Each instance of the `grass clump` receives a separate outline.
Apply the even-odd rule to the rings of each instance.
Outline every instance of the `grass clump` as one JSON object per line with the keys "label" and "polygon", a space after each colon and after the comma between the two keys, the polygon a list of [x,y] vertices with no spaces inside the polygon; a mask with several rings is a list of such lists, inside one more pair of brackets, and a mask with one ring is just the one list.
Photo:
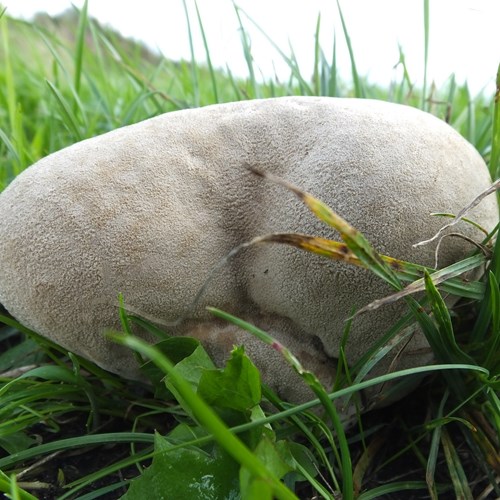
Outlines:
{"label": "grass clump", "polygon": [[[195,339],[164,338],[153,348],[130,336],[131,322],[162,336],[154,325],[120,310],[124,334],[112,334],[116,341],[130,346],[151,362],[145,365],[145,374],[154,382],[155,394],[144,384],[127,382],[63,350],[2,313],[0,319],[5,326],[0,329],[0,491],[14,498],[141,498],[175,490],[180,497],[243,498],[406,498],[411,494],[442,498],[498,498],[500,414],[499,386],[500,362],[500,243],[494,242],[488,262],[480,253],[446,270],[447,282],[439,272],[405,263],[395,272],[388,257],[379,256],[362,236],[321,202],[289,185],[317,216],[338,230],[349,248],[351,264],[367,266],[399,292],[411,310],[353,367],[342,366],[334,392],[329,394],[286,348],[255,327],[214,309],[212,313],[239,325],[280,351],[313,390],[318,399],[302,405],[287,405],[260,384],[260,375],[242,349],[236,349],[226,367],[218,370]],[[288,82],[259,81],[244,23],[254,22],[235,6],[249,77],[244,80],[214,68],[210,59],[209,39],[198,11],[188,30],[201,29],[208,65],[197,65],[193,49],[190,62],[172,62],[88,19],[86,6],[54,20],[40,15],[33,24],[2,16],[0,62],[0,184],[2,188],[34,161],[69,144],[164,112],[218,102],[293,94],[368,97],[400,102],[424,108],[446,120],[475,145],[489,163],[493,179],[498,177],[500,150],[500,106],[480,96],[472,100],[467,86],[458,86],[452,77],[445,89],[435,89],[426,78],[422,91],[415,88],[406,70],[403,52],[399,63],[404,67],[402,81],[392,81],[386,88],[371,85],[358,74],[346,20],[342,17],[342,35],[346,38],[352,63],[352,86],[338,79],[335,44],[329,62],[318,42],[321,20],[317,22],[313,77],[303,75],[295,59],[273,44],[291,68]],[[376,383],[406,383],[408,374],[428,376],[416,395],[399,403],[398,410],[384,410],[358,418],[355,428],[346,434],[332,400],[358,397],[361,390]],[[393,347],[405,341],[403,330],[413,320],[418,322],[436,355],[437,365],[388,374],[367,382],[364,375]],[[285,242],[334,259],[338,243],[313,237],[309,241],[290,238]],[[465,284],[458,278],[464,270],[487,263],[485,279]],[[451,292],[466,298],[463,306],[450,313],[440,293]],[[417,281],[413,288],[426,293],[419,303],[402,283]],[[429,4],[426,0],[424,33],[427,60]],[[325,418],[309,410],[323,406]],[[263,399],[275,406],[272,413],[262,403]]]}

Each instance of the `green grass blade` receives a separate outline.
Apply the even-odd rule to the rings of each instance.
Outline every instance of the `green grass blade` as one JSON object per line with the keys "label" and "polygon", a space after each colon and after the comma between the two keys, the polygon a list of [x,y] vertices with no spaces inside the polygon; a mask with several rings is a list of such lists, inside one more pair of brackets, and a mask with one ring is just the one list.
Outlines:
{"label": "green grass blade", "polygon": [[457,362],[473,364],[474,360],[460,349],[456,342],[450,315],[448,308],[428,273],[426,273],[425,278],[426,290],[429,297],[434,319],[438,326],[438,332],[434,344],[436,348],[435,353],[442,362]]}
{"label": "green grass blade", "polygon": [[368,372],[367,368],[373,363],[373,358],[378,356],[383,357],[382,351],[390,352],[388,350],[387,344],[393,341],[396,335],[400,335],[402,331],[410,327],[415,320],[411,312],[408,312],[407,314],[397,321],[393,327],[381,337],[372,345],[367,350],[353,365],[351,368],[356,374],[356,382],[361,381]]}
{"label": "green grass blade", "polygon": [[446,108],[444,120],[447,124],[451,122],[451,116],[453,105],[455,98],[457,87],[455,74],[452,74],[450,78],[449,88],[446,103]]}
{"label": "green grass blade", "polygon": [[46,80],[47,85],[54,96],[59,107],[65,124],[74,136],[75,141],[81,141],[83,137],[80,131],[80,128],[77,122],[77,118],[71,108],[62,94],[53,83],[48,80]]}
{"label": "green grass blade", "polygon": [[422,92],[422,96],[421,109],[425,110],[429,107],[427,99],[427,79],[428,67],[429,29],[429,17],[430,19],[429,11],[430,9],[429,4],[429,0],[423,0],[424,14],[424,79]]}
{"label": "green grass blade", "polygon": [[105,499],[109,493],[110,494],[119,488],[123,488],[129,486],[129,480],[124,480],[119,482],[106,486],[96,489],[88,493],[78,496],[78,500],[84,500]]}
{"label": "green grass blade", "polygon": [[491,306],[491,333],[489,337],[489,342],[487,343],[486,356],[483,363],[485,367],[491,368],[495,371],[495,366],[500,367],[500,362],[498,353],[500,352],[500,289],[498,281],[494,274],[490,272],[489,275],[489,286],[490,296],[489,298]]}
{"label": "green grass blade", "polygon": [[[390,337],[380,346],[382,339],[373,346],[369,346],[365,354],[356,364],[356,375],[353,383],[360,383],[379,362],[392,351],[400,346],[404,346],[414,333],[414,328],[408,328],[400,331],[396,326],[396,330],[392,329],[382,338]],[[394,335],[393,331],[397,331],[397,335]]]}
{"label": "green grass blade", "polygon": [[[291,72],[291,76],[295,78],[299,85],[299,95],[315,95],[313,89],[308,81],[303,76],[296,58],[294,54],[293,48],[290,44],[290,49],[291,55],[287,56],[285,53],[263,29],[250,17],[246,15],[247,19],[255,26],[274,48],[278,52],[289,68]],[[297,93],[296,89],[293,93]],[[313,84],[314,86],[314,79]]]}
{"label": "green grass blade", "polygon": [[11,134],[11,144],[14,144],[16,149],[16,155],[14,155],[14,175],[20,173],[27,165],[25,154],[25,144],[26,140],[22,120],[22,110],[18,103],[18,98],[16,88],[16,84],[12,62],[13,57],[10,48],[8,24],[8,20],[3,14],[0,18],[0,30],[2,33],[2,41],[4,53],[3,63],[4,65],[5,97]]}
{"label": "green grass blade", "polygon": [[455,493],[457,499],[469,500],[473,500],[473,496],[469,486],[469,481],[465,474],[460,458],[446,428],[443,428],[441,439],[445,456]]}
{"label": "green grass blade", "polygon": [[343,31],[346,42],[347,45],[351,63],[351,73],[353,81],[354,87],[354,91],[355,97],[361,98],[365,96],[365,92],[360,79],[357,69],[351,40],[344,17],[342,9],[340,4],[340,0],[337,0],[337,5],[341,21]]}
{"label": "green grass blade", "polygon": [[[323,445],[320,441],[320,438],[316,436],[315,427],[321,427],[322,420],[314,415],[309,416],[310,419],[316,419],[316,424],[314,428],[309,426],[308,423],[304,423],[303,419],[294,414],[289,417],[293,423],[311,444],[315,452],[330,475],[335,490],[340,491],[340,486],[333,467],[332,462]],[[266,397],[282,414],[286,411],[280,399],[270,391],[263,387],[264,393]],[[326,431],[330,431],[328,427],[324,426],[322,428],[326,427]],[[321,492],[321,488],[316,488],[318,492]],[[329,439],[329,442],[333,442],[333,439]],[[234,432],[236,429],[232,428]]]}
{"label": "green grass blade", "polygon": [[[75,72],[74,75],[74,88],[78,96],[80,93],[82,72],[84,48],[85,48],[85,38],[88,19],[88,0],[85,1],[80,12],[77,32],[75,52],[74,57]],[[74,110],[76,113],[76,108]]]}
{"label": "green grass blade", "polygon": [[[57,70],[57,77],[59,73],[57,68],[60,68],[63,74],[66,81],[74,90],[73,85],[71,81],[71,77],[63,56],[61,56],[56,48],[56,44],[60,43],[59,39],[53,40],[53,37],[43,29],[38,27],[34,28],[38,35],[41,39],[44,44],[48,49],[53,59],[52,64],[53,62],[54,74]],[[55,83],[59,84],[59,79],[58,77]]]}
{"label": "green grass blade", "polygon": [[243,100],[246,97],[244,97],[242,92],[236,79],[233,75],[228,66],[226,69],[228,78],[232,89],[234,94],[234,100],[237,101]]}
{"label": "green grass blade", "polygon": [[7,134],[1,129],[0,130],[0,139],[5,145],[10,153],[15,159],[18,162],[20,162],[20,158],[18,153],[15,147],[12,143]]}
{"label": "green grass blade", "polygon": [[[406,491],[422,490],[426,489],[426,483],[419,481],[410,481],[406,482],[399,482],[391,483],[381,486],[372,489],[361,494],[358,498],[358,500],[372,500],[382,498],[386,495],[393,493],[396,493]],[[399,498],[403,498],[402,496]]]}
{"label": "green grass blade", "polygon": [[5,497],[14,500],[37,500],[37,498],[24,490],[18,486],[15,474],[12,474],[11,477],[8,476],[1,471],[0,472],[0,492],[10,495]]}
{"label": "green grass blade", "polygon": [[315,95],[322,95],[322,87],[320,77],[320,63],[321,49],[319,41],[321,21],[321,14],[319,13],[317,17],[316,27],[315,31],[314,40],[315,38],[314,53],[313,80],[313,83]]}
{"label": "green grass blade", "polygon": [[[432,500],[438,500],[437,490],[435,480],[436,466],[438,458],[439,445],[441,440],[441,425],[436,425],[432,432],[432,437],[427,461],[426,472],[426,481],[428,486],[429,494]],[[444,406],[448,397],[448,393],[446,393],[440,403],[437,414],[437,419],[443,418]]]}
{"label": "green grass blade", "polygon": [[19,452],[0,459],[0,468],[4,468],[22,461],[38,456],[55,452],[56,451],[78,447],[89,446],[97,444],[101,444],[123,442],[128,443],[132,442],[153,444],[154,440],[154,435],[149,433],[127,432],[121,433],[107,433],[96,435],[90,435],[64,439],[48,443],[38,445],[34,448]]}
{"label": "green grass blade", "polygon": [[199,9],[197,0],[194,2],[195,7],[199,26],[202,37],[206,57],[212,85],[213,94],[213,98],[212,103],[220,103],[219,99],[216,79],[215,74],[210,55],[210,51],[209,49],[205,31]]}
{"label": "green grass blade", "polygon": [[12,58],[10,49],[9,36],[8,21],[6,17],[2,16],[0,19],[0,25],[2,33],[2,40],[5,57],[4,58],[4,70],[5,86],[7,107],[11,131],[15,131],[16,127],[17,102],[16,87],[14,79],[14,75],[12,65]]}
{"label": "green grass blade", "polygon": [[193,39],[189,13],[187,6],[186,0],[183,0],[183,4],[187,26],[187,30],[189,42],[190,50],[191,62],[190,66],[191,74],[191,82],[193,90],[194,102],[194,107],[199,107],[200,105],[199,79],[198,76],[198,68],[195,57]]}
{"label": "green grass blade", "polygon": [[499,163],[500,155],[500,64],[498,67],[496,81],[496,90],[494,100],[494,108],[492,134],[492,145],[489,168],[493,180],[500,178],[500,161]]}
{"label": "green grass blade", "polygon": [[406,57],[402,46],[398,43],[399,56],[399,60],[397,65],[401,65],[403,69],[403,73],[402,80],[398,88],[396,102],[402,103],[406,103],[408,99],[408,94],[412,93],[413,86],[408,69],[406,62]]}
{"label": "green grass blade", "polygon": [[500,294],[499,285],[497,280],[494,274],[490,272],[489,275],[489,284],[491,305],[492,317],[492,327],[494,333],[500,330]]}
{"label": "green grass blade", "polygon": [[470,96],[469,90],[466,84],[465,89],[467,96],[467,101],[468,101],[466,109],[467,117],[467,131],[465,136],[471,144],[477,144],[476,133],[476,117],[475,106]]}
{"label": "green grass blade", "polygon": [[[479,310],[471,336],[471,342],[478,343],[483,342],[487,335],[492,316],[492,310],[491,301],[492,293],[489,288],[492,282],[490,278],[484,297],[484,300],[481,301]],[[494,246],[492,258],[490,262],[489,271],[494,275],[497,282],[500,282],[500,238],[497,238]]]}
{"label": "green grass blade", "polygon": [[329,87],[329,91],[328,95],[334,97],[339,96],[337,80],[337,53],[336,38],[336,34],[334,34],[334,37],[332,51],[332,60],[330,70]]}
{"label": "green grass blade", "polygon": [[249,74],[251,89],[252,93],[252,97],[257,98],[261,98],[261,92],[260,87],[257,83],[255,76],[255,72],[253,62],[253,56],[251,52],[250,42],[246,31],[241,20],[240,9],[233,1],[233,4],[237,18],[240,31],[240,34],[244,57],[246,62]]}

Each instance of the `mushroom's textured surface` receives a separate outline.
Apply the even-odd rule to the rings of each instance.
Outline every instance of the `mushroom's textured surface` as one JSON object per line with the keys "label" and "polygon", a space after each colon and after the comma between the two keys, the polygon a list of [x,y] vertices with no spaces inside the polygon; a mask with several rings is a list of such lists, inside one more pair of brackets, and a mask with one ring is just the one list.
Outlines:
{"label": "mushroom's textured surface", "polygon": [[[409,107],[370,100],[294,97],[223,104],[167,114],[78,143],[43,159],[18,176],[0,196],[0,302],[23,324],[107,369],[127,377],[137,377],[137,366],[129,351],[105,340],[103,331],[118,327],[117,293],[121,292],[133,311],[170,323],[184,314],[215,264],[235,246],[264,233],[294,231],[338,239],[338,235],[315,219],[289,192],[249,173],[248,165],[276,174],[319,197],[362,232],[381,253],[432,266],[434,245],[412,249],[412,244],[432,236],[444,222],[430,212],[457,212],[490,183],[486,166],[474,148],[446,124],[432,116]],[[206,305],[217,306],[268,330],[325,380],[331,379],[346,318],[354,310],[391,291],[367,271],[275,244],[247,249],[220,270],[189,319],[170,331],[175,334],[197,336],[220,363],[234,344],[244,343],[266,379],[286,397],[296,399],[301,385],[276,352],[234,327],[213,318],[205,310]],[[347,348],[348,361],[353,362],[400,317],[406,305],[400,304],[357,317],[353,324]],[[458,238],[446,238],[439,255],[442,267],[465,256],[472,247]],[[490,230],[497,221],[497,202],[490,196],[469,215]],[[424,362],[425,340],[417,335],[401,358],[406,367]],[[479,241],[482,234],[462,222],[456,229]]]}

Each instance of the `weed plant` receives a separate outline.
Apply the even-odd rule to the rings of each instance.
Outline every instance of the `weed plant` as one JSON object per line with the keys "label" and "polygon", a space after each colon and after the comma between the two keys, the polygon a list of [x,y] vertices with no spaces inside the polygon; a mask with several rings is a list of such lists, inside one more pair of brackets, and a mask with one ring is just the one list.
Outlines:
{"label": "weed plant", "polygon": [[[286,349],[260,330],[215,308],[213,314],[235,323],[280,351],[314,391],[317,399],[302,405],[288,405],[260,384],[260,375],[242,348],[236,348],[226,366],[218,370],[195,339],[169,337],[153,325],[121,308],[122,331],[109,336],[137,351],[154,386],[125,381],[68,352],[20,324],[3,311],[0,336],[0,491],[15,499],[161,498],[164,493],[170,498],[360,498],[500,498],[500,397],[500,242],[489,238],[490,258],[478,253],[446,270],[446,275],[406,263],[397,271],[354,228],[314,197],[284,183],[322,220],[339,231],[349,249],[351,264],[366,266],[391,285],[408,304],[408,313],[354,367],[344,368],[331,395]],[[500,177],[500,108],[488,95],[472,98],[466,85],[458,86],[452,76],[444,89],[437,89],[424,77],[423,89],[415,89],[401,53],[402,79],[383,88],[369,84],[357,71],[354,51],[340,6],[343,32],[351,58],[352,86],[338,79],[335,45],[329,61],[319,44],[320,17],[317,24],[313,78],[303,74],[293,55],[288,55],[267,38],[291,68],[288,81],[259,81],[245,25],[254,22],[235,6],[240,27],[242,52],[248,67],[248,79],[235,78],[229,69],[220,72],[211,65],[209,39],[199,14],[189,21],[188,37],[199,28],[205,45],[206,66],[192,61],[172,62],[88,19],[86,6],[55,20],[40,15],[34,23],[11,19],[4,13],[0,20],[0,188],[4,188],[15,176],[38,159],[75,142],[168,111],[242,99],[288,95],[311,95],[376,98],[418,106],[449,122],[479,150],[489,164],[493,179]],[[355,398],[361,390],[377,382],[405,383],[408,375],[428,375],[417,393],[390,409],[358,417],[355,427],[346,433],[333,402],[341,397]],[[386,354],[388,347],[412,321],[418,323],[430,343],[437,362],[431,366],[387,374],[374,381],[365,381],[366,372]],[[312,237],[309,241],[290,238],[287,242],[334,259],[338,243]],[[158,346],[146,345],[130,333],[134,323],[159,336]],[[487,268],[482,280],[465,284],[458,278],[464,271],[482,265]],[[453,312],[448,309],[440,294],[451,292],[466,299]],[[424,1],[423,37],[427,62],[429,1]],[[411,282],[426,295],[421,303],[402,291]]]}

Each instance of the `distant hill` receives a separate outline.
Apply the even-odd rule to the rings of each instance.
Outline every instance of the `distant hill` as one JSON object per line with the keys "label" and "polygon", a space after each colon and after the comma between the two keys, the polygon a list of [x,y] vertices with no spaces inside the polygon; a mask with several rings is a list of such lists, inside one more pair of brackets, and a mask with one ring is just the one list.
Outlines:
{"label": "distant hill", "polygon": [[[33,24],[45,29],[70,44],[74,43],[79,21],[79,10],[71,8],[56,16],[52,17],[46,13],[42,12],[37,13],[33,20]],[[125,37],[118,31],[108,24],[103,24],[92,17],[88,19],[117,46],[131,57],[138,56],[143,60],[155,64],[159,63],[162,57],[159,53],[155,52],[148,47],[141,41]],[[93,38],[88,32],[84,41],[89,49],[95,50],[95,46]]]}

